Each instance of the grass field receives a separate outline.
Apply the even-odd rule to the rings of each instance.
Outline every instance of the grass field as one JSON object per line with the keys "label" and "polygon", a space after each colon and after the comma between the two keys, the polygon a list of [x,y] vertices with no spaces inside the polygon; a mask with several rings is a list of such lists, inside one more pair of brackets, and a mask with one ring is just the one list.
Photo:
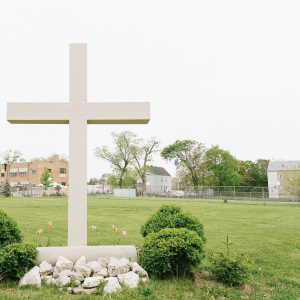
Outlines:
{"label": "grass field", "polygon": [[[204,225],[207,241],[205,250],[210,251],[224,250],[224,246],[220,241],[225,241],[227,234],[233,243],[231,250],[242,251],[248,255],[253,263],[249,285],[252,289],[251,295],[242,289],[231,289],[220,284],[212,284],[208,281],[203,285],[193,283],[192,279],[186,279],[179,282],[173,281],[167,281],[163,282],[153,281],[149,285],[157,299],[221,299],[225,297],[229,299],[241,299],[241,295],[250,299],[300,299],[300,208],[296,206],[255,205],[178,201],[173,201],[178,205],[182,206],[184,210],[189,210],[199,217]],[[135,245],[142,242],[140,227],[155,210],[164,203],[172,203],[172,201],[157,200],[138,200],[88,197],[88,245],[93,245],[94,241],[100,245],[114,245],[114,240],[112,224],[118,228],[118,237],[122,245]],[[49,235],[51,239],[51,246],[67,245],[67,198],[6,198],[0,197],[0,208],[16,219],[23,234],[25,242],[33,242],[36,238],[42,246],[46,245]],[[51,292],[51,288],[43,288],[42,290],[28,289],[22,290],[15,294],[14,283],[2,283],[0,293],[0,299],[26,299],[28,293],[32,293],[34,299],[67,299],[66,294],[59,291]],[[126,290],[122,294],[113,296],[116,299],[147,299],[137,291]],[[209,271],[211,266],[209,260],[205,259],[198,269]],[[45,229],[41,235],[36,232],[40,228]],[[51,220],[53,224],[51,229],[46,225]],[[97,230],[93,233],[91,225],[97,226]],[[121,230],[128,232],[126,236],[122,236]],[[86,299],[95,297],[87,296]]]}

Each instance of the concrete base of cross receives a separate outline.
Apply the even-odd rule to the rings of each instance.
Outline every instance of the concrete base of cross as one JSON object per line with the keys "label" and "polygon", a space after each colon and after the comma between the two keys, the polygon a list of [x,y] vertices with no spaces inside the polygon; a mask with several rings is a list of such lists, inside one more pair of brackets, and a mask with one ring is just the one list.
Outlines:
{"label": "concrete base of cross", "polygon": [[109,260],[111,256],[117,259],[125,258],[129,259],[133,262],[137,262],[137,254],[135,246],[128,245],[126,246],[119,245],[121,246],[83,246],[61,247],[36,247],[39,253],[36,261],[38,265],[45,261],[46,261],[52,265],[55,266],[59,256],[62,256],[73,262],[74,265],[81,256],[85,256],[87,262],[92,261],[97,261],[101,256]]}

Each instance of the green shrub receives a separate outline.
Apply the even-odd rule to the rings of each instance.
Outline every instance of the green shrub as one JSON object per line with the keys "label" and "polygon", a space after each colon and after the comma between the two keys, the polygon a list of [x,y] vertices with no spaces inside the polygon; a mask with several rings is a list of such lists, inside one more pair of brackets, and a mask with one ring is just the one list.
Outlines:
{"label": "green shrub", "polygon": [[213,272],[215,275],[217,280],[224,283],[224,284],[228,284],[232,286],[236,286],[244,284],[248,280],[250,276],[250,266],[249,262],[247,258],[244,254],[238,254],[235,256],[231,256],[233,255],[227,256],[226,254],[219,252],[217,255],[211,258],[213,265]]}
{"label": "green shrub", "polygon": [[141,250],[141,254],[139,258],[139,262],[147,271],[151,275],[158,278],[164,278],[176,275],[177,278],[193,267],[199,265],[203,257],[203,241],[196,232],[183,228],[178,229],[176,228],[165,228],[156,233],[152,233],[147,235],[143,242]]}
{"label": "green shrub", "polygon": [[213,268],[213,272],[217,280],[224,283],[224,284],[228,284],[232,286],[236,286],[244,284],[248,280],[250,276],[250,263],[248,259],[244,254],[240,253],[233,256],[229,254],[229,245],[234,244],[229,242],[227,235],[227,242],[223,242],[227,248],[227,253],[218,252],[214,257],[212,254],[211,259]]}
{"label": "green shrub", "polygon": [[32,269],[36,264],[36,260],[38,253],[35,245],[26,243],[24,244],[19,244],[15,243],[17,244],[13,244],[5,246],[0,249],[0,274],[5,271],[5,277],[12,280],[20,279],[24,275],[26,271]]}
{"label": "green shrub", "polygon": [[186,228],[197,233],[203,242],[207,241],[204,236],[204,227],[200,220],[195,216],[189,212],[183,212],[181,207],[174,204],[170,205],[166,205],[164,204],[153,214],[141,228],[141,233],[144,238],[150,233],[154,233],[158,232],[162,229],[169,228]]}
{"label": "green shrub", "polygon": [[14,243],[22,242],[22,238],[21,233],[15,220],[12,218],[2,210],[0,210],[0,248],[7,245]]}

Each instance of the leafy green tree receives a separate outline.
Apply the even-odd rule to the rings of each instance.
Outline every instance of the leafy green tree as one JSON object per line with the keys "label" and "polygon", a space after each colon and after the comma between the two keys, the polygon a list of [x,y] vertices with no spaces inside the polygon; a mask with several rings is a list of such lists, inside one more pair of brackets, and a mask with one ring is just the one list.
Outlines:
{"label": "leafy green tree", "polygon": [[11,196],[11,192],[9,180],[7,178],[6,183],[2,192],[2,195],[6,197],[10,197]]}
{"label": "leafy green tree", "polygon": [[134,160],[133,156],[127,145],[126,139],[132,144],[136,146],[137,140],[135,134],[129,131],[124,131],[120,133],[111,132],[112,139],[115,146],[113,151],[109,150],[107,146],[98,147],[94,149],[94,156],[96,157],[110,162],[114,174],[117,179],[117,186],[124,186],[123,179],[128,169]]}
{"label": "leafy green tree", "polygon": [[240,175],[242,179],[242,185],[249,186],[257,186],[264,187],[268,185],[267,173],[268,163],[269,165],[269,160],[265,159],[259,159],[254,162],[250,161],[251,160],[243,161],[238,161],[238,172]]}
{"label": "leafy green tree", "polygon": [[185,183],[183,184],[187,186],[190,181],[195,187],[201,185],[202,185],[202,173],[206,173],[206,167],[204,159],[205,149],[204,144],[195,141],[189,140],[185,140],[181,141],[177,140],[176,142],[164,148],[161,152],[161,157],[168,161],[172,161],[176,164],[179,180],[180,181]]}
{"label": "leafy green tree", "polygon": [[15,151],[9,150],[4,152],[1,154],[2,160],[3,158],[4,163],[9,164],[20,162],[24,162],[26,161],[22,156],[24,155],[18,150]]}
{"label": "leafy green tree", "polygon": [[40,179],[40,181],[46,191],[47,187],[48,188],[52,187],[54,182],[53,178],[53,174],[51,173],[50,172],[48,168],[46,167],[44,167],[44,171],[41,176]]}
{"label": "leafy green tree", "polygon": [[206,164],[210,175],[209,176],[213,182],[217,186],[230,186],[239,185],[242,183],[242,179],[238,171],[238,162],[236,158],[230,154],[230,152],[222,149],[217,145],[212,147],[206,151],[205,156]]}

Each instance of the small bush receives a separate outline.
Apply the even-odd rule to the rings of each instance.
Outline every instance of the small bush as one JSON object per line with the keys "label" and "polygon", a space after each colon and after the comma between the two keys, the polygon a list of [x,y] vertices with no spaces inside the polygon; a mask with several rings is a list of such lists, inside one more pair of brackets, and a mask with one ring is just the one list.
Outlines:
{"label": "small bush", "polygon": [[147,271],[151,275],[158,278],[164,278],[176,275],[177,278],[193,267],[199,265],[203,257],[203,241],[196,232],[183,228],[178,229],[176,228],[168,228],[160,230],[158,233],[152,233],[147,235],[142,245],[142,251],[138,261]]}
{"label": "small bush", "polygon": [[174,204],[170,205],[162,205],[147,221],[141,228],[141,233],[144,238],[150,233],[154,233],[158,232],[162,229],[169,228],[186,228],[197,233],[203,242],[207,241],[204,236],[204,227],[200,220],[189,212],[183,212],[181,207]]}
{"label": "small bush", "polygon": [[0,274],[5,271],[5,277],[12,280],[21,279],[19,278],[23,277],[26,271],[32,269],[36,264],[36,260],[38,253],[35,245],[26,243],[27,244],[13,244],[5,246],[0,249]]}
{"label": "small bush", "polygon": [[233,255],[227,256],[226,254],[219,252],[217,255],[211,258],[213,265],[213,272],[215,275],[217,280],[224,283],[232,286],[236,286],[244,284],[249,279],[250,275],[250,264],[247,258],[244,254],[238,254],[235,256],[231,256]]}
{"label": "small bush", "polygon": [[21,233],[15,220],[12,218],[2,210],[0,210],[0,248],[7,245],[14,243],[22,242],[22,238]]}
{"label": "small bush", "polygon": [[218,252],[215,256],[211,255],[211,259],[213,267],[213,272],[215,275],[217,280],[223,282],[224,284],[228,284],[232,286],[236,286],[244,284],[248,280],[250,276],[250,263],[247,257],[243,254],[238,254],[234,256],[229,254],[229,246],[234,243],[229,243],[229,239],[227,235],[227,242],[221,242],[226,245],[227,253]]}

